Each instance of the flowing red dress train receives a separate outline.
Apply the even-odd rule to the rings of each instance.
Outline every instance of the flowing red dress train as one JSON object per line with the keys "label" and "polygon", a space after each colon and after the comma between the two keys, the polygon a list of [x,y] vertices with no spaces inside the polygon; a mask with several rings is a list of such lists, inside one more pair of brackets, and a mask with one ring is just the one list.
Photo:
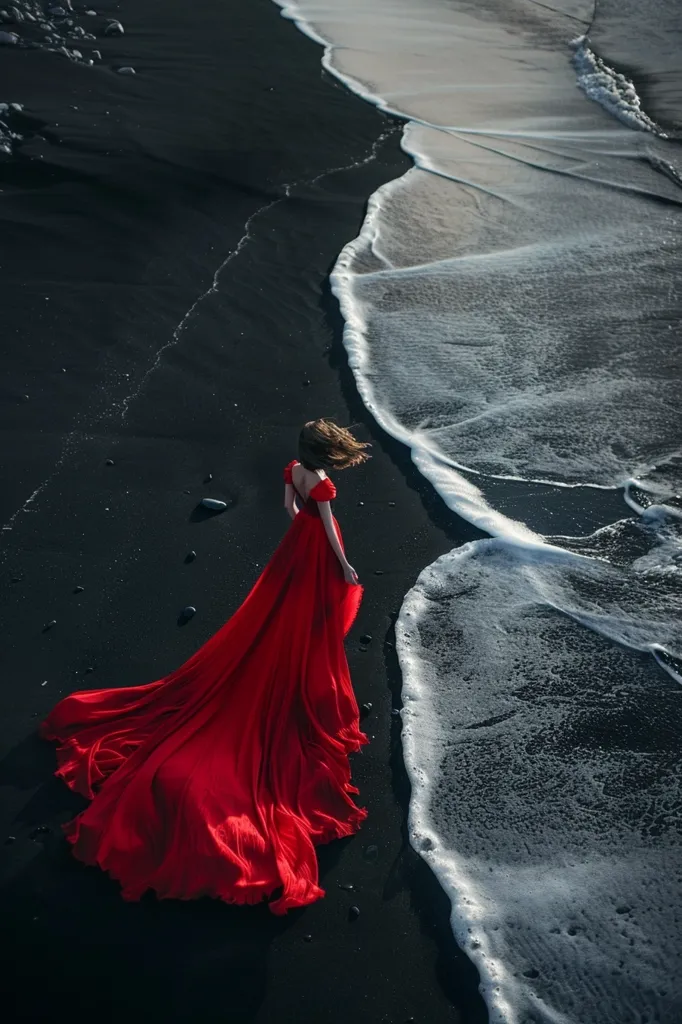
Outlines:
{"label": "flowing red dress train", "polygon": [[[124,899],[137,900],[150,888],[161,898],[191,899],[207,895],[238,904],[253,904],[275,895],[268,907],[277,915],[321,898],[315,845],[356,832],[367,811],[354,805],[348,754],[364,745],[343,642],[360,605],[362,587],[347,584],[324,530],[317,503],[335,498],[334,484],[324,478],[301,506],[275,553],[240,608],[185,664],[163,679],[147,685],[73,693],[58,703],[41,727],[43,737],[58,742],[58,775],[74,790],[92,799],[87,808],[65,827],[75,855],[86,864],[96,864],[120,882]],[[291,483],[291,462],[285,471],[285,480]]]}

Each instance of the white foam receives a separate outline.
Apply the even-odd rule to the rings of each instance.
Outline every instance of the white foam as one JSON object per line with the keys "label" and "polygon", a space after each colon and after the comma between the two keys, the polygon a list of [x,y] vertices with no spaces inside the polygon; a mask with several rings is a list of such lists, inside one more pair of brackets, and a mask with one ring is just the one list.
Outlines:
{"label": "white foam", "polygon": [[[452,930],[478,967],[492,1021],[619,1024],[630,1015],[665,1014],[674,992],[675,920],[681,890],[673,853],[680,833],[674,753],[679,747],[680,541],[676,512],[659,512],[679,484],[678,353],[669,313],[679,271],[680,190],[659,134],[629,130],[578,91],[568,57],[572,20],[590,21],[593,7],[569,4],[563,12],[530,3],[469,5],[406,0],[299,0],[284,12],[324,47],[325,68],[374,106],[407,118],[402,143],[416,167],[372,195],[360,236],[341,253],[330,280],[346,323],[343,340],[360,395],[382,428],[409,447],[414,463],[453,511],[492,537],[457,549],[424,570],[402,607],[396,628],[403,683],[404,754],[413,789],[410,812],[411,843],[432,867],[452,901]],[[622,489],[634,514],[587,537],[544,537],[532,523],[542,498],[533,481],[564,489]],[[498,479],[527,482],[530,493],[524,523],[492,505],[492,482]],[[645,117],[626,82],[593,60],[621,101]]]}
{"label": "white foam", "polygon": [[665,133],[643,110],[641,100],[632,81],[605,63],[588,45],[589,40],[585,35],[573,40],[572,45],[575,50],[573,61],[578,77],[578,84],[587,95],[628,126],[637,130],[648,131],[665,138]]}

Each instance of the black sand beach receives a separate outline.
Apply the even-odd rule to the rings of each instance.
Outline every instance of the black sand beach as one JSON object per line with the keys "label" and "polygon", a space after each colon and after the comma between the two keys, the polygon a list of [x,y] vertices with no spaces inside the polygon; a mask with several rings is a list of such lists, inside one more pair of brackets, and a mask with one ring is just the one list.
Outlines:
{"label": "black sand beach", "polygon": [[[396,444],[376,430],[356,395],[340,339],[340,319],[326,277],[342,245],[357,234],[368,195],[409,166],[399,146],[399,128],[323,73],[320,49],[284,20],[270,0],[151,4],[98,4],[98,18],[74,17],[99,37],[80,51],[102,50],[102,65],[90,68],[57,53],[7,46],[0,53],[0,101],[25,105],[15,129],[26,136],[0,164],[3,356],[1,493],[2,677],[1,749],[3,1005],[4,1019],[41,1021],[84,1012],[99,1022],[128,1020],[296,1022],[477,1022],[487,1019],[474,969],[453,943],[447,898],[406,841],[408,787],[401,759],[398,717],[400,678],[392,644],[392,624],[403,596],[422,567],[465,537]],[[358,700],[373,704],[363,723],[373,741],[353,764],[369,820],[359,836],[319,851],[325,900],[277,920],[264,908],[236,909],[214,902],[124,904],[113,881],[71,859],[59,827],[83,805],[52,777],[55,752],[37,739],[34,727],[59,697],[74,689],[144,683],[180,665],[237,607],[286,528],[281,477],[302,421],[322,414],[358,424],[374,455],[368,466],[339,477],[337,511],[351,559],[366,587],[365,602],[347,645]],[[229,501],[226,513],[212,518],[195,511],[204,495]],[[124,36],[101,37],[106,16],[121,19]],[[196,604],[197,616],[180,628],[177,616],[186,604]],[[135,76],[116,75],[119,66],[134,66]],[[365,652],[358,641],[365,632],[374,638]],[[360,918],[349,922],[350,905],[360,906]]]}

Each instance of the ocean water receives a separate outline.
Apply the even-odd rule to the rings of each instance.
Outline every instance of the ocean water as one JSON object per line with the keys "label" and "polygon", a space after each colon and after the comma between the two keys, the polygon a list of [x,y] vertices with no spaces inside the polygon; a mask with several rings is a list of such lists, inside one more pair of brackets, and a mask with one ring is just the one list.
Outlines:
{"label": "ocean water", "polygon": [[492,1020],[511,1024],[641,1024],[682,1020],[682,756],[682,435],[680,409],[682,166],[682,15],[675,0],[538,3],[530,0],[300,0],[283,6],[283,13],[324,46],[323,64],[363,98],[404,119],[403,145],[415,167],[371,196],[361,235],[341,253],[331,278],[346,323],[344,340],[360,394],[379,424],[410,448],[413,460],[454,513],[482,528],[489,538],[456,549],[424,569],[403,603],[396,632],[403,679],[403,747],[412,786],[409,835],[451,898],[454,934],[477,965]]}

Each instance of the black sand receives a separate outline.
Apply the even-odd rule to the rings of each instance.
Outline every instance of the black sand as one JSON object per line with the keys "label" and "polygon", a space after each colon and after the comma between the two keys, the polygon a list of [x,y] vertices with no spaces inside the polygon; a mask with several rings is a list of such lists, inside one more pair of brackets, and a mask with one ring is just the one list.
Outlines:
{"label": "black sand", "polygon": [[[24,140],[0,166],[3,361],[0,519],[4,524],[0,565],[2,634],[1,746],[3,1019],[50,1020],[87,1013],[92,1020],[339,1022],[485,1021],[474,969],[456,948],[449,928],[447,899],[406,840],[407,791],[396,716],[400,686],[391,627],[403,596],[421,568],[458,541],[450,516],[409,463],[403,450],[378,432],[357,399],[340,340],[341,323],[325,279],[339,249],[358,232],[367,198],[379,184],[405,171],[397,127],[322,73],[319,48],[283,19],[268,0],[152,4],[138,1],[95,6],[124,23],[126,35],[89,44],[102,50],[102,67],[86,68],[58,55],[6,47],[0,55],[0,101],[24,103]],[[59,827],[83,805],[51,776],[55,754],[34,735],[37,722],[59,697],[73,689],[151,682],[182,662],[238,606],[286,527],[281,478],[301,422],[319,414],[357,422],[374,446],[370,465],[338,477],[340,518],[350,555],[366,586],[365,603],[348,645],[357,698],[374,706],[364,722],[373,742],[355,761],[355,777],[371,816],[359,837],[320,850],[325,901],[280,921],[263,908],[235,909],[213,901],[124,904],[113,881],[71,859]],[[230,509],[215,518],[195,513],[206,494],[230,501]],[[198,614],[180,629],[177,615],[191,602]],[[134,65],[137,76],[117,76],[110,66]],[[358,644],[366,631],[374,637],[366,652]],[[347,918],[352,903],[362,910],[356,922]]]}

